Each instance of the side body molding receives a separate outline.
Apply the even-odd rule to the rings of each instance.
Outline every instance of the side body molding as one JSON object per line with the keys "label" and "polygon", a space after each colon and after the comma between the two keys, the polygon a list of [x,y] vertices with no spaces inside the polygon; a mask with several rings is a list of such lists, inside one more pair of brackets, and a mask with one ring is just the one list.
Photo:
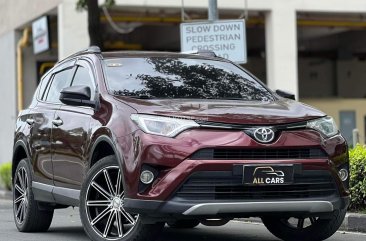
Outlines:
{"label": "side body molding", "polygon": [[43,202],[54,203],[66,205],[71,206],[79,206],[79,202],[80,190],[58,187],[51,185],[41,183],[32,181],[32,189],[34,194],[35,200]]}

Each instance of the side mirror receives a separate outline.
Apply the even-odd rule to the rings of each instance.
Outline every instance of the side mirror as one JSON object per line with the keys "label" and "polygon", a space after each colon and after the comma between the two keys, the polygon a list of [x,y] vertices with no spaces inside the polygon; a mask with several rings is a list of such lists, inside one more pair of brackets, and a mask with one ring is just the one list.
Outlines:
{"label": "side mirror", "polygon": [[281,90],[276,90],[276,94],[284,98],[295,100],[295,95],[292,93]]}
{"label": "side mirror", "polygon": [[61,90],[60,98],[59,98],[62,103],[73,106],[86,106],[95,107],[96,105],[95,101],[90,100],[91,96],[91,92],[90,87],[86,86],[71,86],[65,88]]}

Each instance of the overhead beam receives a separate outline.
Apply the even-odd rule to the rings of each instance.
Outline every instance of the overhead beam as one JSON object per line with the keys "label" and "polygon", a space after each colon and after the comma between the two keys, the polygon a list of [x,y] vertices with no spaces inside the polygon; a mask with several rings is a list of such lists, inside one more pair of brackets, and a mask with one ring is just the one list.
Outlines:
{"label": "overhead beam", "polygon": [[[349,21],[345,20],[343,21],[339,20],[317,19],[297,19],[297,26],[310,27],[335,27],[358,28],[366,28],[366,21],[353,21],[355,20]],[[144,16],[126,16],[125,14],[112,16],[113,22],[131,22],[154,23],[181,23],[181,17],[177,15],[175,16],[171,16],[161,17],[160,15],[152,16],[154,15]],[[265,19],[258,17],[250,17],[246,22],[248,26],[261,25],[265,25]],[[101,15],[101,22],[107,22],[106,16]]]}
{"label": "overhead beam", "polygon": [[[281,5],[285,6],[288,10],[293,9],[294,11],[313,12],[327,12],[350,13],[366,13],[366,5],[364,0],[354,0],[350,1],[338,0],[271,0],[248,0],[248,10],[268,11],[272,10],[276,6]],[[172,0],[168,1],[154,0],[116,0],[116,4],[127,7],[146,7],[147,9],[152,7],[159,8],[176,8],[180,9],[181,5],[181,0]],[[243,0],[232,0],[228,1],[224,0],[219,0],[218,5],[219,9],[230,9],[237,10],[241,5],[244,9],[245,4]],[[185,0],[185,9],[194,8],[207,9],[207,1]]]}

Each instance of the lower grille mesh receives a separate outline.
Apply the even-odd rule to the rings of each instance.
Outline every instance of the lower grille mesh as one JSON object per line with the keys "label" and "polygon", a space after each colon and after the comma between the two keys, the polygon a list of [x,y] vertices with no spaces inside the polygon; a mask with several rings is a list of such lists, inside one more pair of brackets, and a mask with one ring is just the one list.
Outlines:
{"label": "lower grille mesh", "polygon": [[325,158],[327,157],[324,151],[319,148],[291,148],[287,149],[273,148],[269,149],[259,148],[254,149],[220,148],[210,148],[206,149],[203,149],[196,152],[191,156],[191,159],[196,160],[253,160],[292,159],[306,159]]}
{"label": "lower grille mesh", "polygon": [[242,184],[242,176],[233,176],[231,172],[199,172],[192,175],[183,185],[176,194],[176,197],[191,200],[248,200],[271,199],[288,199],[307,198],[328,197],[332,195],[337,195],[337,191],[332,177],[328,171],[303,171],[302,175],[295,174],[294,183],[290,185],[253,186],[247,186]]}

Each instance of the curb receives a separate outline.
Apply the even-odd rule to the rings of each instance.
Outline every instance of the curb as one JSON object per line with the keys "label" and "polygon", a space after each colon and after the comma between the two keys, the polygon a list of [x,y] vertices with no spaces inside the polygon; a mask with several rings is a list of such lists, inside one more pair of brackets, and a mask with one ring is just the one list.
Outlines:
{"label": "curb", "polygon": [[347,213],[344,221],[340,229],[340,230],[358,232],[362,232],[366,233],[366,214],[352,213]]}
{"label": "curb", "polygon": [[[339,227],[339,231],[343,231],[358,232],[366,233],[366,214],[352,213],[347,213],[345,218],[340,228]],[[236,220],[244,222],[258,223],[262,223],[261,219],[256,217],[252,217],[254,218],[244,218],[236,219]]]}

